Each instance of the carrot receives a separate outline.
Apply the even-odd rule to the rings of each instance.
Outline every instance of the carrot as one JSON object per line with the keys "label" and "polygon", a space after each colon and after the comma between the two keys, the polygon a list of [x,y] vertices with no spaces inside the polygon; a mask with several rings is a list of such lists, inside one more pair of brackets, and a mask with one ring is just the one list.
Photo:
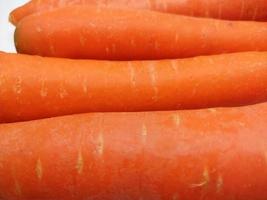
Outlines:
{"label": "carrot", "polygon": [[21,21],[17,27],[15,35],[15,44],[19,53],[34,54],[45,56],[76,58],[107,59],[112,60],[153,59],[175,58],[190,57],[200,55],[206,55],[230,52],[251,51],[262,51],[267,50],[267,23],[259,22],[238,22],[224,21],[212,19],[202,19],[166,14],[150,11],[127,10],[102,8],[98,9],[87,6],[73,6],[29,16]]}
{"label": "carrot", "polygon": [[73,5],[84,5],[112,7],[125,8],[142,9],[146,9],[159,11],[163,12],[179,14],[202,17],[210,17],[223,19],[236,20],[257,20],[262,21],[267,20],[267,4],[266,0],[211,0],[207,1],[199,0],[175,0],[130,0],[132,1],[126,0],[75,0],[65,0],[61,1],[57,0],[33,0],[18,8],[17,8],[10,13],[10,21],[15,25],[21,20],[28,15],[36,13],[63,7]]}
{"label": "carrot", "polygon": [[241,53],[176,60],[119,62],[84,60],[76,60],[52,58],[43,58],[34,56],[11,54],[0,54],[0,122],[11,122],[71,114],[90,112],[123,111],[142,111],[188,109],[224,106],[238,106],[267,101],[267,53],[262,52],[252,53]]}
{"label": "carrot", "polygon": [[191,111],[132,113],[96,113],[55,118],[29,122],[0,125],[0,178],[0,193],[2,198],[6,200],[44,200],[48,199],[67,200],[93,199],[98,200],[108,200],[129,199],[134,200],[147,199],[152,200],[156,199],[167,200],[179,199],[190,200],[228,200],[232,199],[239,200],[255,199],[260,200],[267,200],[267,167],[267,103],[247,107],[197,110]]}

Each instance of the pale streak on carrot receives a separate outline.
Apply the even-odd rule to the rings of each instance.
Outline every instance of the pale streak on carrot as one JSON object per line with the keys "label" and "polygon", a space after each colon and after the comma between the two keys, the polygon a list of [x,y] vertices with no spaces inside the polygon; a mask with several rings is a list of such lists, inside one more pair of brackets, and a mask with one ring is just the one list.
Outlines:
{"label": "pale streak on carrot", "polygon": [[203,187],[208,186],[209,182],[210,182],[210,178],[209,171],[207,167],[205,167],[202,174],[202,181],[199,183],[195,184],[191,184],[191,188]]}
{"label": "pale streak on carrot", "polygon": [[243,18],[245,10],[245,0],[242,0],[241,3],[241,9],[240,16],[240,20]]}
{"label": "pale streak on carrot", "polygon": [[212,113],[217,113],[217,109],[213,108],[208,108],[207,110],[211,112]]}
{"label": "pale streak on carrot", "polygon": [[81,149],[80,149],[78,153],[78,156],[76,165],[76,169],[78,174],[82,174],[84,166],[84,161]]}
{"label": "pale streak on carrot", "polygon": [[17,179],[15,179],[15,193],[17,196],[21,196],[22,194],[22,192],[21,187]]}
{"label": "pale streak on carrot", "polygon": [[172,118],[173,118],[174,123],[177,127],[180,126],[181,121],[180,117],[178,113],[174,113],[176,114],[173,114]]}
{"label": "pale streak on carrot", "polygon": [[61,83],[59,87],[59,95],[61,99],[64,99],[67,95],[68,97],[68,93],[67,90],[66,90],[64,85]]}
{"label": "pale streak on carrot", "polygon": [[42,80],[41,85],[40,96],[44,98],[48,95],[48,90],[46,86],[45,87],[45,82],[46,81]]}
{"label": "pale streak on carrot", "polygon": [[101,130],[100,132],[97,139],[96,149],[96,153],[100,156],[102,156],[104,152],[104,140],[103,133]]}
{"label": "pale streak on carrot", "polygon": [[13,87],[13,91],[18,95],[21,94],[22,90],[22,81],[21,77],[18,77]]}
{"label": "pale streak on carrot", "polygon": [[35,169],[36,175],[39,180],[41,180],[43,175],[43,169],[41,159],[39,158],[36,163],[36,165]]}
{"label": "pale streak on carrot", "polygon": [[153,98],[156,102],[158,99],[158,88],[156,84],[157,83],[156,80],[156,75],[155,64],[152,60],[152,62],[149,66],[149,72],[151,83],[154,93],[154,96]]}
{"label": "pale streak on carrot", "polygon": [[147,131],[147,127],[145,123],[143,123],[141,132],[142,140],[143,144],[146,144],[148,132]]}
{"label": "pale streak on carrot", "polygon": [[82,86],[84,94],[87,94],[88,92],[88,88],[87,79],[84,79],[83,81],[83,85]]}
{"label": "pale streak on carrot", "polygon": [[221,192],[224,184],[223,178],[221,174],[219,174],[219,175],[216,182],[216,192],[219,193]]}
{"label": "pale streak on carrot", "polygon": [[210,58],[209,56],[208,61],[211,65],[215,64],[214,60],[211,56]]}
{"label": "pale streak on carrot", "polygon": [[178,68],[177,61],[175,60],[170,60],[171,66],[175,73],[176,75],[178,72]]}
{"label": "pale streak on carrot", "polygon": [[131,85],[134,89],[136,86],[136,75],[134,66],[133,66],[131,61],[129,61],[128,64],[128,68],[130,72],[130,77]]}

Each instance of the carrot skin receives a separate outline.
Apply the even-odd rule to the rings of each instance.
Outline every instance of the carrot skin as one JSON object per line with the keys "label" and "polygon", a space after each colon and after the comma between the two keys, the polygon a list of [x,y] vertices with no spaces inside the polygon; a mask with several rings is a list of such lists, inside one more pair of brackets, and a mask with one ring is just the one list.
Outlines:
{"label": "carrot skin", "polygon": [[224,53],[248,51],[267,51],[267,23],[261,22],[251,22],[227,21],[211,19],[197,18],[166,14],[151,11],[129,10],[101,8],[97,9],[95,7],[83,6],[71,6],[30,16],[21,21],[16,28],[15,39],[16,48],[19,53],[23,53],[37,55],[55,57],[96,59],[115,60],[131,60],[164,59],[181,58]]}
{"label": "carrot skin", "polygon": [[53,58],[44,58],[36,56],[0,53],[0,122],[10,122],[43,118],[63,115],[89,112],[130,111],[143,111],[189,109],[213,107],[236,106],[251,104],[267,101],[267,52],[250,52],[246,53],[239,53],[175,60],[118,62],[87,60],[77,60]]}
{"label": "carrot skin", "polygon": [[95,113],[62,117],[28,122],[0,125],[0,193],[2,198],[6,200],[37,200],[47,199],[70,200],[87,199],[106,200],[129,199],[133,200],[146,199],[158,199],[167,200],[171,199],[198,200],[228,200],[232,199],[241,200],[253,199],[266,200],[267,164],[266,152],[267,146],[267,103],[237,108],[222,108],[187,111],[132,113]]}
{"label": "carrot skin", "polygon": [[147,1],[141,0],[108,0],[104,1],[96,0],[76,0],[78,1],[68,0],[61,1],[55,0],[32,0],[24,5],[17,8],[10,13],[10,22],[16,25],[25,17],[32,14],[45,11],[72,5],[86,5],[104,7],[130,8],[133,9],[145,9],[158,11],[163,12],[186,15],[200,17],[209,17],[222,19],[235,20],[250,20],[267,21],[267,4],[265,0],[234,0],[236,1],[228,0],[211,0],[207,1],[199,0],[189,0],[185,1],[169,0],[151,0]]}

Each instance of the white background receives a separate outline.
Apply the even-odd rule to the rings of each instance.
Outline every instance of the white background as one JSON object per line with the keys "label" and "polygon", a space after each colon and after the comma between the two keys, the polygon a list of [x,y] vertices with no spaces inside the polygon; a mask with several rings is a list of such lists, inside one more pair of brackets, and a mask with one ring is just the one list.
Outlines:
{"label": "white background", "polygon": [[8,18],[10,11],[19,6],[24,4],[25,3],[29,1],[27,0],[0,0],[0,51],[11,52],[15,52],[15,50],[13,38],[14,30],[14,26],[8,22]]}

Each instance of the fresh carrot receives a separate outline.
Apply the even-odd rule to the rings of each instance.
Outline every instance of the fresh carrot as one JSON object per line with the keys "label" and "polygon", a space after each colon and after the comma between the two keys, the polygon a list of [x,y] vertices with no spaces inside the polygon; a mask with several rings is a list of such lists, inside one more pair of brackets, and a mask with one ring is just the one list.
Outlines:
{"label": "fresh carrot", "polygon": [[267,199],[267,103],[247,107],[198,110],[190,111],[133,113],[95,113],[47,119],[43,120],[11,124],[0,124],[0,193],[3,200],[45,200],[49,199],[68,200],[92,199],[97,200],[116,200],[121,199],[138,200],[142,199],[155,200],[174,200],[178,199],[191,200],[231,200],[229,199],[244,200],[250,199],[263,200]]}
{"label": "fresh carrot", "polygon": [[257,20],[262,21],[267,20],[267,4],[266,0],[210,0],[206,1],[202,0],[137,0],[91,0],[65,0],[61,1],[57,0],[33,0],[20,7],[12,11],[10,15],[10,21],[15,25],[21,20],[25,17],[31,14],[63,7],[73,5],[83,5],[111,7],[125,8],[142,9],[146,9],[159,11],[163,12],[179,14],[202,17],[210,17],[222,19],[237,20]]}
{"label": "fresh carrot", "polygon": [[119,62],[86,60],[76,60],[52,58],[43,58],[35,56],[11,54],[0,54],[0,122],[11,122],[25,120],[29,120],[62,115],[90,112],[123,111],[142,111],[188,109],[212,107],[233,106],[252,104],[259,102],[267,101],[267,53],[263,52],[240,53],[176,60]]}
{"label": "fresh carrot", "polygon": [[15,44],[19,53],[34,54],[45,56],[76,58],[105,59],[114,60],[149,59],[179,58],[230,52],[251,51],[267,51],[267,23],[259,22],[240,22],[224,21],[212,19],[202,19],[161,13],[150,11],[111,9],[103,8],[97,9],[93,7],[85,6],[71,6],[27,17],[18,24],[15,35]]}

